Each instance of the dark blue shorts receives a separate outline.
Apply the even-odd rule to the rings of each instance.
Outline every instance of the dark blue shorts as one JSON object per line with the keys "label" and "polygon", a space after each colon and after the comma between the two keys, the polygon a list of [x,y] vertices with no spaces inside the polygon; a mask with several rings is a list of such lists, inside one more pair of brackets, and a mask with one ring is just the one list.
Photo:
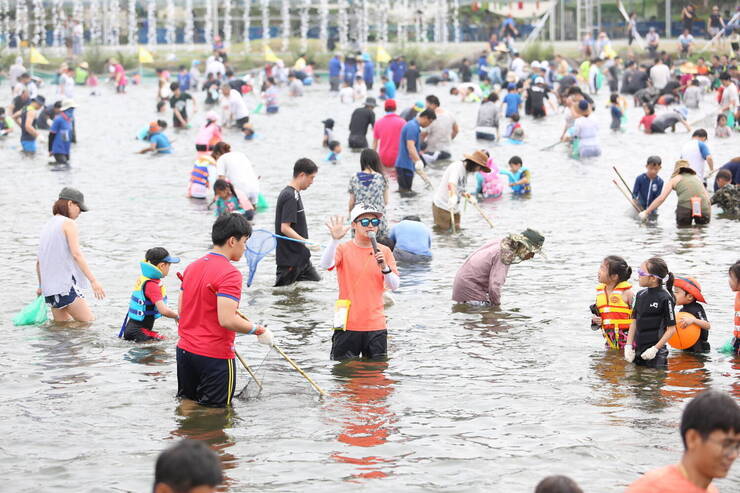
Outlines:
{"label": "dark blue shorts", "polygon": [[83,297],[76,285],[73,285],[68,294],[61,295],[56,295],[46,296],[45,299],[46,303],[50,305],[52,308],[61,309],[66,307],[70,305],[79,297]]}
{"label": "dark blue shorts", "polygon": [[177,396],[195,401],[201,405],[211,407],[226,407],[230,404],[236,388],[236,367],[234,359],[225,359],[213,358],[195,354],[177,347],[176,352],[178,387]]}

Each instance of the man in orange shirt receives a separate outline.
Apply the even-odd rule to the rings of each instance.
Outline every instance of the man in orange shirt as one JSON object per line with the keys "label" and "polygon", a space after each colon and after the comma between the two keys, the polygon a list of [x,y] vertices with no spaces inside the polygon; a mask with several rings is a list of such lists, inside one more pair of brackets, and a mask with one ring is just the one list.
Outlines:
{"label": "man in orange shirt", "polygon": [[711,484],[713,479],[726,477],[740,450],[740,407],[732,397],[721,392],[709,390],[700,394],[689,403],[684,410],[681,421],[680,430],[684,446],[684,453],[679,464],[669,466],[646,473],[627,489],[625,493],[719,493],[717,487]]}
{"label": "man in orange shirt", "polygon": [[[383,214],[367,204],[357,204],[350,213],[351,224],[347,226],[343,217],[333,216],[326,224],[333,238],[322,256],[320,267],[331,270],[336,267],[339,287],[339,298],[336,309],[339,313],[335,313],[335,330],[332,340],[331,359],[342,360],[363,356],[370,359],[383,358],[387,352],[387,330],[384,310],[383,293],[385,289],[396,290],[401,282],[392,252],[389,248],[374,241]],[[350,228],[354,230],[354,239],[340,244],[340,240],[346,235]]]}

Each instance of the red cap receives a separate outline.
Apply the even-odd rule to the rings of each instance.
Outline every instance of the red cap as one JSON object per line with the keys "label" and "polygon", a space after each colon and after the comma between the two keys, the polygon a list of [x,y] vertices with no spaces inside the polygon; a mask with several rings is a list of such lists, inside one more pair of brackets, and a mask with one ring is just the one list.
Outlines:
{"label": "red cap", "polygon": [[393,99],[387,99],[385,102],[384,107],[385,111],[396,111],[397,108],[396,103]]}
{"label": "red cap", "polygon": [[699,283],[694,278],[688,277],[676,277],[674,281],[674,286],[679,288],[683,290],[694,297],[697,302],[706,303],[705,299],[701,291],[701,287]]}

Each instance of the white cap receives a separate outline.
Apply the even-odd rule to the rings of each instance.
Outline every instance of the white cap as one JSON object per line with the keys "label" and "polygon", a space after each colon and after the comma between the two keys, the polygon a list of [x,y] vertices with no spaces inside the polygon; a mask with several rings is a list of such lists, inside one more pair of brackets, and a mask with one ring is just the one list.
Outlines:
{"label": "white cap", "polygon": [[366,204],[358,204],[353,207],[350,216],[350,220],[353,222],[360,216],[364,214],[374,214],[379,218],[383,216],[383,213],[379,211],[374,207],[370,205]]}
{"label": "white cap", "polygon": [[535,84],[544,83],[544,81],[543,77],[539,76],[535,78],[534,82]]}
{"label": "white cap", "polygon": [[540,68],[540,62],[536,60],[535,60],[529,65],[533,68]]}

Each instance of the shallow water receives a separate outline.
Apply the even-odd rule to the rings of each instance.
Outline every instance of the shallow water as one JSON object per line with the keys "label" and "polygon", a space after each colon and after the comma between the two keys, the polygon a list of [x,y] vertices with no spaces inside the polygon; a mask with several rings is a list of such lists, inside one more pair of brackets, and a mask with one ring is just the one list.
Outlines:
{"label": "shallow water", "polygon": [[[501,145],[489,148],[501,167],[516,153],[533,172],[533,196],[524,200],[505,198],[481,205],[496,222],[493,230],[469,207],[458,235],[434,233],[434,260],[426,266],[401,266],[402,285],[389,309],[389,362],[329,362],[331,312],[337,291],[334,273],[325,273],[322,282],[273,289],[274,256],[261,262],[253,287],[245,290],[241,308],[252,318],[268,321],[282,347],[332,396],[322,400],[276,353],[268,354],[250,335],[237,338],[238,349],[264,379],[264,391],[258,396],[252,383],[230,411],[183,408],[176,398],[175,327],[169,319],[156,324],[171,339],[159,343],[135,345],[116,338],[143,252],[159,244],[189,263],[208,249],[212,212],[184,195],[193,155],[194,129],[176,135],[174,155],[155,158],[133,154],[142,145],[132,136],[154,117],[154,87],[144,86],[118,97],[106,86],[103,97],[90,97],[78,88],[78,136],[69,172],[51,172],[44,157],[20,159],[16,136],[1,143],[5,174],[0,190],[8,214],[0,227],[6,299],[0,314],[5,340],[2,346],[0,471],[4,491],[150,491],[156,454],[180,436],[206,440],[223,458],[229,491],[467,491],[529,491],[546,474],[568,473],[587,491],[617,492],[648,469],[676,462],[682,450],[677,428],[684,403],[698,392],[711,386],[740,398],[740,363],[716,351],[731,334],[733,296],[727,285],[727,267],[738,258],[739,222],[714,217],[709,227],[678,230],[673,221],[674,195],[666,202],[656,225],[643,226],[630,217],[628,204],[611,182],[615,163],[631,183],[650,153],[663,156],[665,180],[687,134],[643,136],[634,129],[642,111],[630,109],[627,133],[614,135],[602,130],[603,157],[586,163],[568,159],[560,147],[549,153],[537,150],[557,140],[563,120],[559,117],[542,122],[523,121],[529,142],[521,146]],[[623,255],[634,268],[651,255],[663,255],[672,271],[699,278],[706,296],[713,351],[704,357],[671,352],[668,371],[638,369],[603,348],[602,337],[588,327],[600,259],[609,254]],[[79,218],[83,250],[109,298],[91,302],[98,319],[90,329],[52,326],[14,328],[9,319],[34,296],[37,237],[59,189],[67,184],[81,188],[92,210]],[[246,143],[236,131],[226,132],[235,148],[246,152],[261,175],[263,192],[272,206],[299,156],[323,159],[320,120],[332,116],[343,143],[352,108],[325,96],[325,86],[312,89],[298,104],[285,98],[279,114],[253,118],[260,138]],[[486,240],[530,227],[544,233],[546,257],[511,267],[500,309],[455,308],[450,300],[453,275],[466,256]],[[323,164],[313,186],[303,194],[312,240],[327,243],[326,216],[347,213],[346,183],[359,166],[359,155],[345,151],[341,165]],[[454,156],[476,149],[473,132],[477,106],[450,99],[445,89],[426,88],[459,118],[461,133],[454,143]],[[417,196],[403,199],[394,191],[389,208],[390,223],[415,212],[431,225],[431,195],[416,181]],[[709,141],[716,163],[727,162],[738,145],[738,136],[727,142]],[[740,465],[718,484],[723,492],[740,491]],[[273,209],[257,216],[256,227],[272,229]],[[607,130],[609,113],[600,105],[596,117]],[[401,96],[400,109],[422,97]],[[434,166],[432,180],[439,181],[443,168]],[[172,274],[166,284],[176,293],[177,281]],[[240,372],[239,389],[247,383],[246,373]]]}

